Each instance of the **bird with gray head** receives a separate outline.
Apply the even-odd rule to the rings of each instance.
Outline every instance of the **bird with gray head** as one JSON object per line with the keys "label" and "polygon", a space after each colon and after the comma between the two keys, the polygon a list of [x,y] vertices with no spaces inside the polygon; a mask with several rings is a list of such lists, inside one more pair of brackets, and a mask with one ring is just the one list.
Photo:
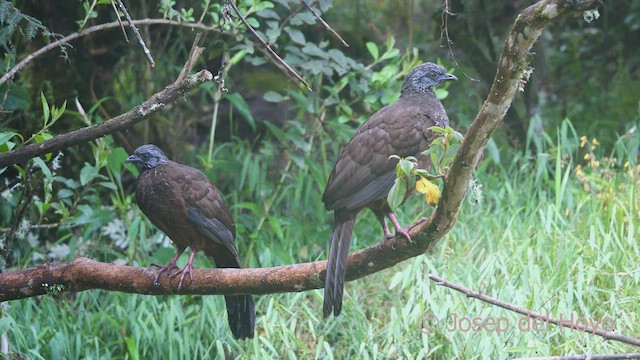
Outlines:
{"label": "bird with gray head", "polygon": [[[429,129],[433,126],[446,127],[449,121],[446,111],[434,92],[433,87],[458,78],[435,63],[424,63],[413,68],[405,78],[399,99],[393,104],[380,109],[365,122],[345,146],[330,175],[323,197],[326,209],[334,212],[334,229],[332,235],[325,279],[323,312],[325,317],[332,313],[336,316],[341,313],[345,275],[350,243],[356,216],[363,208],[371,209],[380,223],[387,238],[393,237],[387,225],[385,217],[389,218],[395,229],[396,236],[400,235],[411,241],[409,233],[399,225],[396,217],[387,204],[387,196],[395,180],[395,171],[398,160],[389,156],[395,155],[402,157],[414,156],[418,158],[420,167],[426,169],[431,166],[429,157],[421,155],[438,135]],[[411,194],[410,190],[404,200]]]}
{"label": "bird with gray head", "polygon": [[[148,218],[173,241],[178,250],[167,266],[160,266],[153,281],[157,287],[161,273],[179,270],[172,276],[181,276],[176,290],[180,290],[187,275],[192,280],[193,261],[196,253],[202,251],[213,260],[218,268],[241,268],[235,243],[236,231],[232,216],[217,188],[214,187],[205,174],[194,168],[171,161],[157,146],[149,144],[138,147],[125,161],[134,164],[140,171],[136,184],[135,198],[139,207]],[[250,295],[225,296],[230,329],[237,339],[252,338],[254,334],[255,315],[254,304]],[[191,251],[188,262],[181,271],[176,265],[178,259],[188,246]]]}

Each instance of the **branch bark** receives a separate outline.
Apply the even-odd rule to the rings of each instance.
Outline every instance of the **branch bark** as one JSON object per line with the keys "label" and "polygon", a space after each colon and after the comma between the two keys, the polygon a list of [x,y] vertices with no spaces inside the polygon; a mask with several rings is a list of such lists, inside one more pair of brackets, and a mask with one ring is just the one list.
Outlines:
{"label": "branch bark", "polygon": [[[491,90],[488,97],[474,121],[459,149],[444,187],[441,199],[436,210],[428,220],[416,223],[409,232],[414,242],[410,244],[402,236],[395,239],[395,249],[392,249],[393,239],[349,254],[347,281],[357,279],[390,267],[409,258],[417,256],[432,248],[455,224],[471,175],[490,136],[502,120],[522,82],[523,74],[527,67],[527,57],[531,47],[544,29],[550,25],[570,15],[577,15],[600,4],[600,0],[542,0],[526,9],[519,15],[505,44]],[[95,262],[88,259],[80,258],[67,263],[48,265],[6,274],[0,274],[0,301],[4,301],[41,295],[53,291],[79,291],[98,288],[108,290],[147,294],[175,294],[176,284],[163,275],[159,287],[153,287],[154,270]],[[251,269],[196,269],[193,273],[193,283],[184,284],[181,293],[187,294],[264,294],[284,292],[299,292],[323,287],[326,261],[315,262],[269,268]],[[53,151],[49,149],[39,153]]]}
{"label": "branch bark", "polygon": [[5,153],[0,153],[0,168],[19,163],[44,154],[53,152],[105,136],[127,128],[143,120],[149,115],[162,109],[168,104],[183,96],[192,89],[214,78],[208,70],[202,70],[196,74],[187,77],[183,80],[173,83],[144,102],[126,113],[104,122],[93,126],[80,129],[56,136],[44,142],[31,144]]}

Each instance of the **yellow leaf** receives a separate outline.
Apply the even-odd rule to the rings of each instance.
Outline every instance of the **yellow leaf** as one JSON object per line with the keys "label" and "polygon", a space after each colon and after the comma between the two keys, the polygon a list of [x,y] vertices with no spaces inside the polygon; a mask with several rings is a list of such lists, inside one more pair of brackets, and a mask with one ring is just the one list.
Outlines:
{"label": "yellow leaf", "polygon": [[426,202],[431,206],[436,206],[439,200],[440,196],[440,191],[439,187],[428,180],[424,178],[422,178],[416,182],[416,190],[420,193],[425,194]]}

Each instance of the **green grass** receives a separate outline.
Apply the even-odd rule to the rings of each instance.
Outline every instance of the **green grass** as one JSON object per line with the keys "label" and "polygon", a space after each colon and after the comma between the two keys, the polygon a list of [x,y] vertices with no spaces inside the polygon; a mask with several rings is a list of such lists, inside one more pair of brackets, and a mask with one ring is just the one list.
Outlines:
{"label": "green grass", "polygon": [[[437,285],[427,277],[431,273],[516,305],[564,319],[582,317],[600,322],[612,318],[617,332],[640,338],[640,301],[640,261],[637,175],[618,173],[609,198],[585,191],[572,172],[563,167],[556,179],[535,183],[532,169],[525,167],[515,171],[498,170],[478,173],[485,199],[478,205],[465,204],[454,229],[429,253],[404,262],[390,269],[347,284],[343,314],[337,318],[323,319],[321,314],[322,294],[320,290],[299,293],[256,296],[257,322],[255,339],[243,342],[233,341],[227,326],[223,300],[218,296],[201,297],[179,296],[157,297],[95,291],[43,297],[10,302],[6,314],[16,322],[8,335],[12,349],[28,358],[57,359],[90,358],[154,359],[237,358],[349,358],[488,359],[552,355],[622,353],[637,350],[631,346],[551,325],[538,332],[517,328],[523,317]],[[304,221],[305,214],[280,221],[285,241],[273,241],[266,246],[285,246],[270,254],[284,253],[303,261],[324,257],[322,249],[330,230],[327,223],[296,225],[296,221]],[[451,330],[454,317],[506,318],[510,327],[503,332]],[[366,246],[382,236],[372,215],[361,216],[356,227],[354,248]],[[405,224],[416,218],[425,206],[417,195],[398,212]],[[242,245],[247,251],[264,252],[263,244]],[[303,259],[300,248],[319,248]],[[262,263],[279,263],[278,256],[263,258]],[[423,315],[431,312],[436,320],[427,322]],[[431,335],[422,332],[425,326],[434,331]]]}

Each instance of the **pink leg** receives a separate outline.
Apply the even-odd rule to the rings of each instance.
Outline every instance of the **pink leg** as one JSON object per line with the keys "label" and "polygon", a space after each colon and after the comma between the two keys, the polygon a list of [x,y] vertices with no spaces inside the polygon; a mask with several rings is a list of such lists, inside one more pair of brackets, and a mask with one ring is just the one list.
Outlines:
{"label": "pink leg", "polygon": [[178,260],[181,255],[185,250],[184,248],[182,249],[178,249],[178,251],[174,257],[171,260],[168,265],[164,266],[160,266],[154,263],[150,265],[159,267],[153,282],[154,286],[158,286],[159,282],[158,281],[160,276],[163,272],[177,268],[176,264]]}
{"label": "pink leg", "polygon": [[[192,281],[192,275],[191,271],[193,270],[193,263],[196,252],[192,248],[191,250],[188,262],[186,266],[182,269],[180,280],[177,288],[178,292],[181,288],[184,280],[187,274],[189,274],[189,279],[191,283]],[[176,274],[176,275],[181,273],[180,272]]]}
{"label": "pink leg", "polygon": [[387,216],[391,221],[395,229],[396,233],[396,235],[399,234],[403,235],[411,244],[412,240],[407,230],[406,230],[400,226],[394,213],[392,212],[391,212],[387,214]]}
{"label": "pink leg", "polygon": [[376,212],[375,214],[383,229],[385,236],[386,239],[389,239],[394,237],[393,233],[392,235],[387,224],[385,220],[385,214]]}

